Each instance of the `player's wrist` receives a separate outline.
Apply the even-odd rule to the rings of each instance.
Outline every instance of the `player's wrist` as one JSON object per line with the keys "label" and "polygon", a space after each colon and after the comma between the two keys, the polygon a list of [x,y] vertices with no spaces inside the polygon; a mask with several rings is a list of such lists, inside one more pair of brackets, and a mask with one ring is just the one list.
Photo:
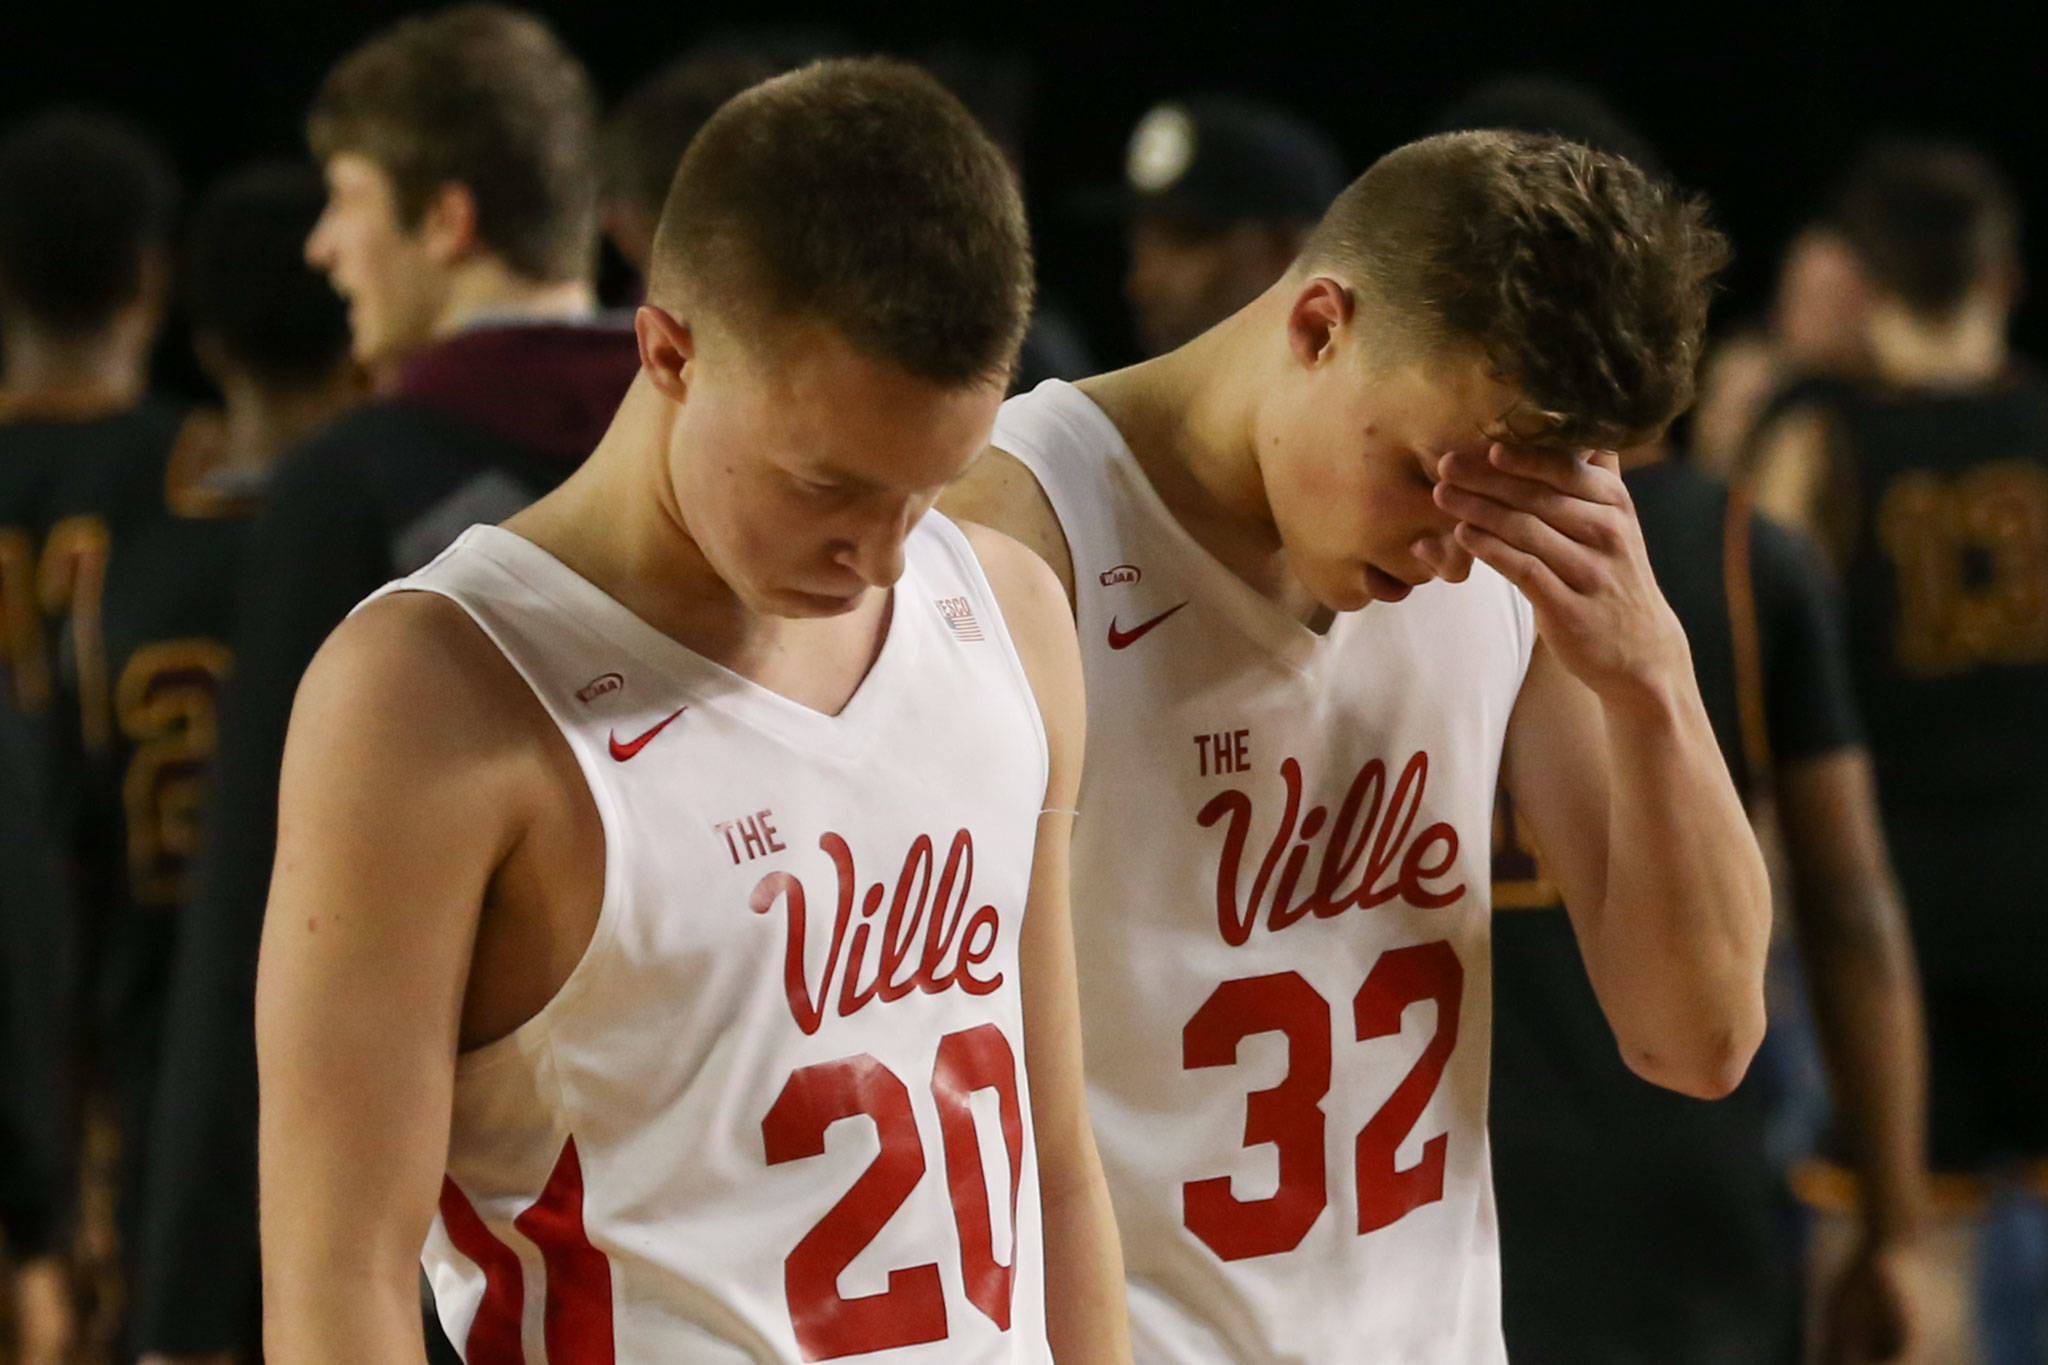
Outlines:
{"label": "player's wrist", "polygon": [[1677,727],[1701,707],[1689,647],[1681,630],[1673,630],[1669,637],[1638,651],[1616,667],[1584,680],[1601,702],[1610,722],[1621,719],[1652,728]]}

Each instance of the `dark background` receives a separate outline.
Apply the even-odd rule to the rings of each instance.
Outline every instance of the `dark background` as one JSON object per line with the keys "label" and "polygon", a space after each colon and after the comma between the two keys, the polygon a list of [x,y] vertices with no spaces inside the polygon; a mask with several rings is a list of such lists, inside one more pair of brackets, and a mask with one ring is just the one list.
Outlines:
{"label": "dark background", "polygon": [[[1336,10],[1255,0],[1223,7],[1098,5],[1083,13],[1027,2],[863,8],[779,3],[715,6],[657,0],[647,3],[540,4],[610,98],[696,39],[754,23],[831,25],[859,47],[919,56],[950,45],[1024,60],[1035,74],[1035,108],[1024,151],[1046,289],[1084,323],[1103,360],[1130,356],[1118,291],[1123,253],[1114,230],[1073,216],[1066,203],[1075,187],[1114,181],[1129,128],[1151,102],[1167,94],[1219,87],[1276,99],[1323,123],[1358,168],[1423,128],[1436,109],[1473,82],[1496,73],[1547,70],[1594,84],[1652,137],[1677,177],[1709,195],[1738,252],[1716,321],[1737,322],[1764,306],[1775,254],[1857,139],[1873,131],[1928,131],[1968,138],[1995,154],[2017,180],[2036,221],[2048,214],[2047,135],[2039,108],[2048,76],[2022,6],[1970,1],[1886,12],[1837,0],[1674,7],[1609,0],[1529,4],[1357,3]],[[285,0],[262,8],[170,4],[153,8],[0,0],[0,121],[54,100],[98,101],[157,128],[194,185],[251,154],[297,151],[302,107],[328,64],[377,25],[419,4]],[[2031,299],[2021,307],[2021,346],[2048,340],[2048,308]],[[2047,279],[2041,233],[2028,243],[2033,277]]]}

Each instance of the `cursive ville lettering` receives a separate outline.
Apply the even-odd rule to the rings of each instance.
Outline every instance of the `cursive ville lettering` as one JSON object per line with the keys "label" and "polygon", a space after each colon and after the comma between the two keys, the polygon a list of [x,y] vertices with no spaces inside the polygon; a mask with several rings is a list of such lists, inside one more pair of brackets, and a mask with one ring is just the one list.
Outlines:
{"label": "cursive ville lettering", "polygon": [[[1386,763],[1377,758],[1367,761],[1355,776],[1332,822],[1320,804],[1302,814],[1303,779],[1299,762],[1290,756],[1279,767],[1285,791],[1278,827],[1242,899],[1241,874],[1254,808],[1251,796],[1235,787],[1216,794],[1197,814],[1201,826],[1225,825],[1216,885],[1217,924],[1225,941],[1236,947],[1246,943],[1263,910],[1269,932],[1284,929],[1310,915],[1329,919],[1351,908],[1369,909],[1397,898],[1421,909],[1450,905],[1466,893],[1463,882],[1442,891],[1430,885],[1455,867],[1460,841],[1453,825],[1436,821],[1414,834],[1427,783],[1428,754],[1417,750],[1388,792]],[[1313,882],[1297,902],[1295,896],[1319,835],[1323,836],[1321,859]],[[1364,873],[1351,881],[1363,859]]]}
{"label": "cursive ville lettering", "polygon": [[[769,872],[756,885],[748,901],[755,914],[771,914],[779,902],[786,909],[785,990],[794,1020],[806,1035],[817,1033],[836,992],[837,1014],[848,1017],[876,998],[888,1004],[916,990],[934,994],[955,987],[974,995],[989,995],[1004,983],[1001,971],[983,977],[974,971],[992,957],[1000,932],[1000,915],[987,903],[969,913],[973,867],[973,840],[964,828],[955,834],[945,859],[934,876],[934,846],[929,836],[919,834],[906,854],[892,894],[876,881],[856,898],[858,879],[851,849],[840,835],[828,831],[818,842],[833,862],[836,876],[836,906],[822,972],[814,990],[806,969],[808,910],[803,882],[788,871]],[[886,897],[889,906],[876,936],[874,920]]]}

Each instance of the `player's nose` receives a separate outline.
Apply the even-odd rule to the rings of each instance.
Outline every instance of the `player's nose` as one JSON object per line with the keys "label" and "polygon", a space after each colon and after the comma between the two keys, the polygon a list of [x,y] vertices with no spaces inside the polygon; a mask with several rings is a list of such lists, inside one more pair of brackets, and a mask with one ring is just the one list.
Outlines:
{"label": "player's nose", "polygon": [[836,556],[837,561],[856,572],[869,586],[884,588],[892,586],[902,574],[905,562],[905,545],[910,530],[915,521],[917,508],[906,502],[871,520]]}
{"label": "player's nose", "polygon": [[317,271],[325,271],[331,266],[333,259],[329,213],[323,211],[308,234],[302,248],[303,258],[308,266]]}

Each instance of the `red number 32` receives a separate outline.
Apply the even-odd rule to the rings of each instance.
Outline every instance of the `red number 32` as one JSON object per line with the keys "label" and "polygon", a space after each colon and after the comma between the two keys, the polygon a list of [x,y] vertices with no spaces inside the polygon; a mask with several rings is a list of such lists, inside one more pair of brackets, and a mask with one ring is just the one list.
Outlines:
{"label": "red number 32", "polygon": [[[854,1184],[797,1244],[785,1259],[785,1290],[794,1334],[805,1361],[822,1361],[947,1338],[947,1309],[936,1262],[890,1271],[884,1292],[847,1299],[836,1289],[840,1273],[880,1232],[923,1178],[927,1164],[906,1085],[884,1065],[866,1053],[794,1070],[762,1123],[766,1159],[770,1166],[820,1155],[828,1128],[842,1120],[865,1114],[875,1125],[881,1151]],[[1023,1129],[1013,1049],[995,1024],[984,1024],[947,1035],[939,1043],[931,1084],[939,1114],[947,1181],[958,1233],[960,1270],[970,1303],[1002,1331],[1009,1329],[1016,1253],[1006,1267],[994,1259],[987,1184],[969,1100],[974,1091],[990,1088],[996,1093],[1010,1172],[1010,1225],[1014,1230],[1022,1169]]]}
{"label": "red number 32", "polygon": [[[1183,1187],[1184,1225],[1225,1261],[1286,1252],[1298,1246],[1327,1204],[1324,1099],[1331,1079],[1332,1025],[1329,1003],[1298,973],[1292,971],[1223,982],[1183,1028],[1183,1064],[1188,1070],[1233,1064],[1242,1038],[1275,1031],[1288,1039],[1289,1071],[1277,1086],[1247,1096],[1245,1146],[1270,1143],[1277,1149],[1280,1180],[1274,1195],[1242,1201],[1232,1193],[1228,1176],[1189,1181]],[[1437,1004],[1436,1032],[1415,1064],[1355,1139],[1359,1235],[1377,1231],[1443,1195],[1447,1134],[1429,1139],[1418,1164],[1397,1170],[1394,1155],[1433,1095],[1457,1039],[1463,968],[1447,941],[1389,950],[1378,958],[1352,1003],[1356,1038],[1362,1042],[1398,1033],[1405,1007],[1427,999]]]}

